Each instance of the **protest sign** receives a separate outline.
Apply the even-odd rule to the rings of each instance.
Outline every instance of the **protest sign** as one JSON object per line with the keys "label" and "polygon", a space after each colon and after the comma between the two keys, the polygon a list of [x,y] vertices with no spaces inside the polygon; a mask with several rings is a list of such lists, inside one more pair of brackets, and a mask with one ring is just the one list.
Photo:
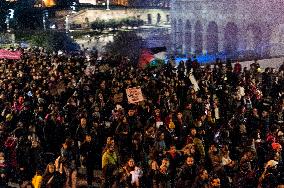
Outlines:
{"label": "protest sign", "polygon": [[141,88],[139,88],[133,87],[135,88],[130,88],[126,89],[126,92],[129,104],[130,103],[136,103],[144,100],[142,93]]}

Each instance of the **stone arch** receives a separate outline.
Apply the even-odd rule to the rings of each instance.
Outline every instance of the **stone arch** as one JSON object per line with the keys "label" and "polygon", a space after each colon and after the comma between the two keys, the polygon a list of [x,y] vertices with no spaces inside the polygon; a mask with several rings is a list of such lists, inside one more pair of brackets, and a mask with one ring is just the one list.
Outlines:
{"label": "stone arch", "polygon": [[178,20],[177,31],[176,37],[177,41],[177,49],[176,49],[178,53],[178,54],[182,54],[183,52],[183,48],[182,50],[183,44],[183,20],[181,19]]}
{"label": "stone arch", "polygon": [[157,13],[157,24],[160,24],[161,20],[161,14],[159,13]]}
{"label": "stone arch", "polygon": [[195,32],[194,36],[195,44],[194,42],[195,46],[194,46],[195,48],[195,53],[197,54],[201,54],[203,49],[203,28],[201,22],[202,21],[197,21],[194,28],[194,32]]}
{"label": "stone arch", "polygon": [[207,30],[207,49],[206,49],[209,54],[216,54],[218,51],[218,26],[216,22],[212,21],[210,22],[209,22]]}
{"label": "stone arch", "polygon": [[226,25],[224,32],[224,48],[225,52],[229,54],[233,54],[233,53],[237,52],[238,46],[238,29],[237,25],[233,22],[228,22]]}
{"label": "stone arch", "polygon": [[271,30],[270,42],[275,43],[280,43],[284,44],[284,24],[279,24],[281,25],[278,25],[274,27]]}
{"label": "stone arch", "polygon": [[254,54],[252,55],[257,55],[261,53],[262,49],[262,36],[263,34],[261,30],[261,27],[255,24],[249,24],[247,28],[247,48],[246,50],[251,52]]}
{"label": "stone arch", "polygon": [[279,33],[279,41],[277,42],[284,44],[284,24],[281,24],[279,27],[280,32]]}
{"label": "stone arch", "polygon": [[272,27],[270,35],[270,41],[269,41],[265,43],[270,43],[269,46],[269,51],[272,56],[278,56],[284,54],[284,24],[279,24],[281,25],[277,25],[273,27]]}
{"label": "stone arch", "polygon": [[188,19],[186,22],[184,32],[185,30],[185,40],[184,38],[185,42],[185,53],[188,54],[191,52],[191,46],[192,42],[191,39],[192,41],[191,37],[192,39],[191,32],[191,28],[192,30],[191,26],[192,27],[190,22]]}
{"label": "stone arch", "polygon": [[147,14],[147,22],[150,26],[152,23],[152,15],[151,14]]}

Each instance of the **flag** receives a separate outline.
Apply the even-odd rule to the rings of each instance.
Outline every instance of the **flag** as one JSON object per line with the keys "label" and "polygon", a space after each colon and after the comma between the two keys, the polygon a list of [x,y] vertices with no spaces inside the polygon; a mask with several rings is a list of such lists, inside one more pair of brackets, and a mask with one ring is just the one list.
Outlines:
{"label": "flag", "polygon": [[150,62],[154,60],[154,55],[147,49],[143,49],[141,53],[138,65],[139,68],[144,69],[150,64]]}
{"label": "flag", "polygon": [[166,58],[166,47],[157,47],[155,48],[151,48],[143,49],[140,56],[138,66],[139,68],[144,69],[148,67],[148,66],[152,67],[156,67],[160,65],[162,63],[164,63],[164,61]]}
{"label": "flag", "polygon": [[155,58],[156,59],[161,60],[165,60],[166,58],[166,49],[167,51],[166,47],[158,47],[154,48],[150,48],[150,49],[153,54]]}

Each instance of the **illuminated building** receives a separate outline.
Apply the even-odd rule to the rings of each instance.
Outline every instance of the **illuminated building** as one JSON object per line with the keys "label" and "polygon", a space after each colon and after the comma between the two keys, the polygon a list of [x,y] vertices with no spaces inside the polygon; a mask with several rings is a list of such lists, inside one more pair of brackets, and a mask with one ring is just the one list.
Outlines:
{"label": "illuminated building", "polygon": [[43,5],[46,7],[51,7],[56,5],[55,0],[43,0]]}
{"label": "illuminated building", "polygon": [[34,7],[52,7],[56,5],[56,1],[54,0],[36,0],[34,4]]}
{"label": "illuminated building", "polygon": [[97,5],[98,1],[96,0],[79,0],[79,3],[84,4],[88,4]]}
{"label": "illuminated building", "polygon": [[[106,4],[106,0],[79,0],[79,3],[83,4],[87,4],[98,5]],[[128,6],[129,2],[128,4],[128,0],[110,0],[110,4],[113,5],[117,5]]]}
{"label": "illuminated building", "polygon": [[284,44],[283,40],[284,34],[284,21],[283,17],[284,7],[284,1],[250,0],[197,0],[171,0],[171,22],[172,40],[173,48],[177,54],[210,54],[225,53],[233,57],[260,57],[279,56],[284,54]]}
{"label": "illuminated building", "polygon": [[112,0],[111,3],[111,4],[115,5],[119,5],[128,6],[128,0]]}

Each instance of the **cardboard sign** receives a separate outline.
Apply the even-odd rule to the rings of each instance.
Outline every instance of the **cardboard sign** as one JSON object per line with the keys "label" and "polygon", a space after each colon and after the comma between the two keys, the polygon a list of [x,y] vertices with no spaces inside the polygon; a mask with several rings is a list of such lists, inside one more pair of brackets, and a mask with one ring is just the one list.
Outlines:
{"label": "cardboard sign", "polygon": [[126,92],[129,104],[130,103],[136,103],[144,100],[143,95],[141,89],[142,88],[137,88],[133,87],[135,88],[130,88],[126,89]]}

